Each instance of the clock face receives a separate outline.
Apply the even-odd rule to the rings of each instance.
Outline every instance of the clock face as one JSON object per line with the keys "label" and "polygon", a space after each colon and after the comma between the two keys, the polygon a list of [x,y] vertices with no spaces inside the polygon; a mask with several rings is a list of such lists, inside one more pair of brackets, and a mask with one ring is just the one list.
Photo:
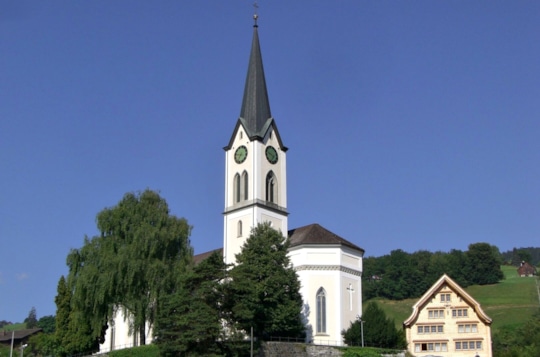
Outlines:
{"label": "clock face", "polygon": [[277,163],[278,159],[278,154],[275,148],[271,146],[268,146],[265,150],[266,157],[268,161],[272,164],[273,164]]}
{"label": "clock face", "polygon": [[244,162],[247,156],[247,148],[243,145],[239,147],[238,147],[236,151],[235,150],[234,158],[236,162],[236,163],[240,164],[240,163]]}

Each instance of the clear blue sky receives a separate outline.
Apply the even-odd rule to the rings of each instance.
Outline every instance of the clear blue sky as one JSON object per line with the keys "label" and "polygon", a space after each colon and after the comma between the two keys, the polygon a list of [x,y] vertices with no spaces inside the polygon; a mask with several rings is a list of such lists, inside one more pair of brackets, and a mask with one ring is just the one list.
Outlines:
{"label": "clear blue sky", "polygon": [[[259,32],[272,112],[288,151],[288,189],[289,229],[316,222],[365,249],[367,256],[381,256],[395,249],[437,251],[466,250],[470,243],[489,242],[504,251],[515,247],[540,246],[540,1],[274,1],[259,0]],[[55,314],[54,299],[59,278],[68,272],[64,261],[70,249],[82,247],[84,235],[96,236],[95,216],[101,209],[115,205],[126,192],[148,189],[159,190],[175,215],[186,217],[194,227],[191,238],[196,254],[222,246],[224,158],[223,147],[227,144],[239,114],[252,34],[252,0],[164,1],[0,1],[0,320],[22,321],[34,305],[38,317]]]}

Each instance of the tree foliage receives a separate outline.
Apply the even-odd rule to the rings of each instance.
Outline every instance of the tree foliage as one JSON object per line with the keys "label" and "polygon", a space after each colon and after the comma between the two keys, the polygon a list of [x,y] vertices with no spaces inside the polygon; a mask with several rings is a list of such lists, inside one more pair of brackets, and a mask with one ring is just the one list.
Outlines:
{"label": "tree foliage", "polygon": [[500,329],[493,337],[493,351],[495,356],[502,357],[536,357],[540,356],[540,309],[523,325],[516,328],[510,328],[508,327]]}
{"label": "tree foliage", "polygon": [[222,333],[223,329],[222,322],[224,318],[222,307],[224,300],[223,293],[224,281],[227,275],[227,268],[220,253],[215,252],[191,270],[180,276],[174,292],[160,297],[154,335],[161,356],[209,356],[220,355],[220,348],[216,341],[223,340]]}
{"label": "tree foliage", "polygon": [[36,326],[42,329],[44,333],[54,333],[56,324],[55,319],[56,321],[55,316],[51,315],[47,315],[49,316],[44,316],[39,319]]}
{"label": "tree foliage", "polygon": [[55,301],[57,307],[56,318],[55,340],[56,346],[56,355],[62,357],[82,353],[90,354],[97,351],[102,338],[101,334],[97,337],[92,334],[90,324],[84,317],[81,312],[72,308],[72,293],[69,288],[66,280],[63,275],[59,281],[57,288],[57,294]]}
{"label": "tree foliage", "polygon": [[504,275],[500,267],[502,263],[502,258],[498,248],[487,243],[476,243],[468,246],[467,257],[469,279],[472,283],[480,285],[492,284],[496,283],[504,278]]}
{"label": "tree foliage", "polygon": [[287,253],[289,242],[281,233],[271,228],[268,222],[255,227],[246,241],[241,251],[236,257],[237,265],[232,268],[230,272],[231,280],[227,286],[227,305],[230,309],[232,318],[239,329],[248,332],[253,328],[253,333],[256,338],[264,340],[274,337],[303,337],[305,328],[301,320],[302,298],[299,292],[300,285],[298,277],[289,260]]}
{"label": "tree foliage", "polygon": [[37,321],[38,323],[37,316],[37,315],[35,307],[32,307],[29,313],[27,318],[24,321],[25,324],[27,329],[32,329],[37,327]]}
{"label": "tree foliage", "polygon": [[454,249],[447,253],[439,252],[418,251],[414,253],[407,253],[401,250],[394,250],[388,255],[380,257],[370,257],[364,258],[364,274],[363,297],[365,301],[375,297],[381,297],[396,300],[420,297],[436,281],[445,273],[456,281],[460,286],[465,287],[474,284],[491,284],[502,280],[504,276],[500,268],[502,261],[498,248],[485,243],[477,243],[469,245],[469,250],[465,252]]}
{"label": "tree foliage", "polygon": [[540,265],[540,247],[526,247],[516,248],[512,248],[514,249],[501,253],[504,260],[507,264],[511,264],[515,266],[519,266],[522,261],[527,262],[534,266]]}
{"label": "tree foliage", "polygon": [[[132,333],[139,333],[139,342],[145,343],[145,324],[154,322],[156,302],[161,294],[168,293],[172,288],[176,276],[183,271],[193,253],[189,240],[191,228],[185,219],[171,215],[166,201],[155,191],[146,190],[141,193],[127,193],[116,206],[102,210],[97,216],[97,226],[101,234],[92,238],[85,238],[83,248],[73,249],[66,258],[69,271],[67,282],[68,292],[71,296],[71,310],[69,314],[69,324],[88,324],[89,328],[88,335],[95,340],[103,337],[108,322],[112,317],[115,309],[120,307],[130,315]],[[69,330],[60,333],[69,335],[77,332]]]}
{"label": "tree foliage", "polygon": [[[376,347],[383,348],[402,349],[406,347],[406,343],[404,331],[396,329],[394,321],[387,318],[383,310],[374,302],[370,302],[366,308],[361,318],[351,323],[350,327],[346,330],[341,331],[345,343],[351,346],[357,346],[361,345],[362,337],[362,328],[363,334],[364,346]],[[362,327],[362,321],[364,324],[363,329]]]}

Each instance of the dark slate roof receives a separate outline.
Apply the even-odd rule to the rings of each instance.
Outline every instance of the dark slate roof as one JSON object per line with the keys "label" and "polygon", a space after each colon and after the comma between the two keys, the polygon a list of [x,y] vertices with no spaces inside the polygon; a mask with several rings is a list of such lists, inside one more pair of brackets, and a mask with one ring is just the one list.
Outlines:
{"label": "dark slate roof", "polygon": [[[15,342],[23,340],[33,335],[42,331],[42,329],[40,328],[36,328],[32,329],[27,329],[14,331],[14,337]],[[6,344],[4,343],[8,342],[11,343],[12,335],[12,331],[7,331],[3,330],[5,331],[0,332],[0,343]]]}
{"label": "dark slate roof", "polygon": [[214,250],[198,254],[193,256],[193,260],[195,264],[196,265],[203,261],[209,257],[215,252],[216,252],[222,255],[223,253],[223,249],[221,248],[219,248]]}
{"label": "dark slate roof", "polygon": [[341,245],[363,252],[365,250],[331,232],[318,224],[312,224],[306,226],[290,230],[288,233],[290,241],[290,246],[293,247],[303,245],[317,245],[330,244]]}
{"label": "dark slate roof", "polygon": [[252,44],[242,104],[240,115],[240,119],[247,132],[249,137],[263,137],[272,120],[264,73],[261,53],[258,34],[257,25],[254,26]]}

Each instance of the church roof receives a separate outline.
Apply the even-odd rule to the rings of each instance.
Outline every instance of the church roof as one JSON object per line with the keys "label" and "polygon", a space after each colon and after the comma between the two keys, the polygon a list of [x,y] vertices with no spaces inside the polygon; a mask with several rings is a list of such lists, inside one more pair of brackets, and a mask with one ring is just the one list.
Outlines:
{"label": "church roof", "polygon": [[263,137],[268,128],[273,120],[271,114],[263,66],[258,34],[258,25],[254,25],[252,44],[247,74],[244,91],[243,99],[239,119],[245,128],[249,137]]}
{"label": "church roof", "polygon": [[222,255],[223,249],[224,248],[219,248],[213,250],[198,254],[193,256],[193,261],[195,265],[197,265],[208,258],[209,257],[214,253],[218,253]]}
{"label": "church roof", "polygon": [[300,227],[295,229],[289,230],[288,234],[290,241],[290,246],[293,247],[303,245],[341,245],[363,252],[365,250],[341,237],[331,232],[318,224],[311,224],[306,226]]}

